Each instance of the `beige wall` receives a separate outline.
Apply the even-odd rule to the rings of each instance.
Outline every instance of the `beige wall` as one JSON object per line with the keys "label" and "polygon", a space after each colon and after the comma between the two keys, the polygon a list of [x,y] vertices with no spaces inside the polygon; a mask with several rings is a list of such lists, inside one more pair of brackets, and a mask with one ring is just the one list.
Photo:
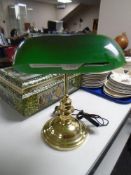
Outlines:
{"label": "beige wall", "polygon": [[100,34],[104,34],[110,37],[115,38],[115,36],[116,36],[122,33],[122,32],[126,32],[127,35],[129,40],[129,47],[131,47],[131,0],[101,0],[100,13],[99,18],[98,33]]}
{"label": "beige wall", "polygon": [[[27,20],[26,18],[25,22],[29,22],[36,27],[41,29],[42,28],[44,27],[45,29],[47,26],[48,19],[49,20],[60,20],[65,16],[71,11],[78,6],[78,3],[77,3],[66,5],[66,8],[64,9],[58,9],[57,10],[56,5],[45,3],[34,2],[30,0],[29,1],[25,0],[25,1],[20,0],[18,1],[27,4],[27,7],[34,9],[32,11],[28,11]],[[11,28],[9,17],[8,12],[8,6],[10,5],[14,5],[16,1],[17,0],[0,0],[0,26],[1,24],[4,28],[6,33],[6,36],[9,36]],[[2,21],[5,20],[6,22],[6,24],[3,24]]]}
{"label": "beige wall", "polygon": [[56,20],[56,10],[54,5],[52,4],[43,3],[33,2],[29,2],[28,1],[27,6],[33,8],[33,11],[30,11],[30,15],[28,16],[29,22],[32,22],[30,23],[35,24],[35,26],[41,29],[42,27],[46,28],[47,26],[48,19],[49,20]]}
{"label": "beige wall", "polygon": [[60,20],[73,10],[80,4],[78,3],[74,3],[70,4],[67,4],[65,8],[66,9],[57,9],[56,7],[56,16],[57,20]]}
{"label": "beige wall", "polygon": [[3,19],[3,13],[2,6],[2,2],[0,0],[0,26],[3,25],[3,21],[2,23]]}
{"label": "beige wall", "polygon": [[[69,31],[73,31],[77,32],[82,30],[86,27],[88,26],[92,31],[93,24],[93,20],[96,18],[99,18],[99,7],[98,5],[96,6],[86,6],[77,13],[71,18],[70,19],[68,22],[67,29],[68,27]],[[80,24],[80,18],[84,19],[83,20],[82,24],[81,22]]]}
{"label": "beige wall", "polygon": [[[71,11],[76,8],[79,4],[78,3],[70,4],[66,5],[66,8],[60,10],[56,8],[56,5],[45,3],[34,2],[30,0],[19,0],[19,2],[26,3],[27,5],[27,7],[29,7],[33,9],[33,11],[28,11],[28,17],[25,22],[29,22],[37,27],[41,29],[42,27],[46,28],[47,26],[47,21],[50,20],[60,20],[64,17]],[[92,29],[93,21],[94,18],[98,18],[99,14],[99,6],[89,6],[83,10],[80,11],[68,21],[68,24],[70,31],[78,31],[82,29],[87,26],[89,26],[91,30]],[[2,24],[6,32],[6,36],[9,36],[11,28],[11,26],[9,22],[8,7],[10,5],[11,5],[15,4],[16,0],[0,0],[1,4],[2,2],[3,15],[0,15],[0,18],[3,18],[6,22],[6,24]],[[81,27],[79,21],[81,17],[83,19],[83,23],[81,23]],[[1,10],[0,12],[1,14]]]}
{"label": "beige wall", "polygon": [[[29,22],[34,25],[38,28],[42,29],[40,28],[44,27],[45,29],[47,26],[47,21],[50,20],[56,20],[56,7],[52,4],[45,3],[33,2],[25,0],[25,1],[26,2],[18,0],[20,1],[18,2],[21,2],[27,4],[27,7],[33,8],[33,11],[30,11],[28,14],[28,20],[24,21],[27,22]],[[3,17],[6,22],[5,27],[3,23],[2,25],[4,28],[6,32],[6,36],[9,36],[10,30],[11,30],[10,27],[8,11],[8,6],[11,5],[15,4],[16,1],[14,0],[1,0],[1,4],[3,9]],[[0,14],[0,18],[2,18],[1,16]],[[1,14],[1,10],[0,12]]]}
{"label": "beige wall", "polygon": [[9,22],[8,13],[7,8],[8,10],[8,4],[12,4],[13,0],[4,0],[6,1],[2,0],[1,1],[1,5],[2,11],[0,11],[2,17],[2,21],[5,20],[5,24],[3,23],[2,22],[2,27],[3,27],[5,31],[5,35],[8,36],[8,32],[9,28],[8,30],[9,26]]}

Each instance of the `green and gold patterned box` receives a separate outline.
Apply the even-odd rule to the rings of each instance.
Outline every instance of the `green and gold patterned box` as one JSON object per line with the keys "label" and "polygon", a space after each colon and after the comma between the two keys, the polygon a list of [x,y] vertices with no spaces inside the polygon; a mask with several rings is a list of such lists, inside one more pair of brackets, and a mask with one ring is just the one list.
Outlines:
{"label": "green and gold patterned box", "polygon": [[[6,102],[12,106],[19,112],[23,115],[26,116],[30,116],[35,113],[54,103],[60,99],[63,95],[64,84],[63,81],[64,76],[60,74],[51,74],[44,76],[46,75],[29,75],[24,73],[20,73],[16,71],[11,67],[7,67],[9,68],[0,69],[0,95]],[[68,80],[69,78],[69,83],[68,87],[69,89],[69,93],[71,93],[79,89],[80,85],[81,78],[80,74],[72,74],[74,75],[69,75]]]}

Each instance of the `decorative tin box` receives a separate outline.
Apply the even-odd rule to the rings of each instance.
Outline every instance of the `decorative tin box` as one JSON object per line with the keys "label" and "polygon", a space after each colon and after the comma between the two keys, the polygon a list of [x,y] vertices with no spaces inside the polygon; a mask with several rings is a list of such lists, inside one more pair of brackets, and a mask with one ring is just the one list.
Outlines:
{"label": "decorative tin box", "polygon": [[[63,95],[64,84],[63,81],[64,76],[62,74],[58,74],[40,75],[36,74],[34,75],[30,75],[23,73],[16,72],[12,67],[7,67],[9,68],[0,69],[0,95],[7,103],[11,105],[19,112],[23,115],[26,116],[30,116],[35,113],[47,107],[60,99]],[[68,89],[69,87],[69,93],[71,93],[77,90],[80,86],[81,77],[80,74],[73,74],[68,77],[69,81]]]}

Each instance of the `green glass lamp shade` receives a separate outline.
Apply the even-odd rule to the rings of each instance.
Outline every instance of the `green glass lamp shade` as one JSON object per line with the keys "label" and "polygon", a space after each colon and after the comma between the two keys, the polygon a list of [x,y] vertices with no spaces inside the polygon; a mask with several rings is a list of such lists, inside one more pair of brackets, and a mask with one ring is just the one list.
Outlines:
{"label": "green glass lamp shade", "polygon": [[123,51],[115,41],[105,36],[100,35],[96,35],[90,34],[92,35],[48,35],[37,37],[33,37],[26,40],[19,45],[15,54],[14,65],[15,69],[23,72],[30,73],[44,74],[55,73],[81,73],[96,72],[100,72],[110,70],[122,66],[125,62]]}

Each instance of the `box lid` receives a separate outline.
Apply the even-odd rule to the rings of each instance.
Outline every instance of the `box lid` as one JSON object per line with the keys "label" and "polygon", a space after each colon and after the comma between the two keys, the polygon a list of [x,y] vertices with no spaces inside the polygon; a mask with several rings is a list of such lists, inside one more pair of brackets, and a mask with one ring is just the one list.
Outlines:
{"label": "box lid", "polygon": [[[50,74],[46,75],[38,74],[28,74],[19,72],[13,69],[15,68],[12,67],[6,67],[8,68],[0,69],[0,82],[3,83],[7,86],[12,89],[19,94],[23,96],[23,98],[27,98],[27,97],[45,90],[52,87],[53,86],[57,84],[58,84],[63,81],[64,75],[62,74]],[[78,75],[79,74],[69,75],[69,79],[74,77]]]}
{"label": "box lid", "polygon": [[55,78],[56,76],[56,78],[61,77],[61,75],[55,74],[41,75],[43,74],[28,74],[19,72],[13,69],[15,68],[12,67],[8,67],[6,68],[0,69],[0,81],[7,85],[8,86],[9,86],[15,90],[20,93],[23,93],[25,90],[36,87],[37,86],[44,83],[49,84],[47,83],[52,81],[51,80]]}

